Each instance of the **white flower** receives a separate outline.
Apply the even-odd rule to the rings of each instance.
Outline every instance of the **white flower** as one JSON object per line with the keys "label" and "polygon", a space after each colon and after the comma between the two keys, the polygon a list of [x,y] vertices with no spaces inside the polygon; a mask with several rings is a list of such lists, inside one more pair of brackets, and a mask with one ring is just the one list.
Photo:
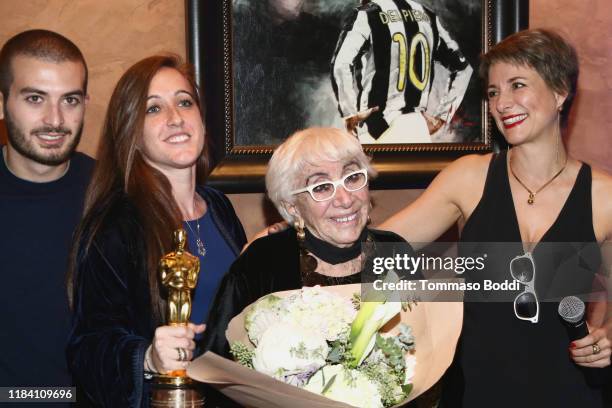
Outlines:
{"label": "white flower", "polygon": [[405,372],[406,374],[404,384],[407,384],[412,383],[412,379],[414,376],[416,371],[416,367],[417,361],[416,356],[408,353],[405,358],[405,366],[406,364]]}
{"label": "white flower", "polygon": [[285,322],[279,322],[268,327],[261,337],[257,346],[253,360],[253,367],[258,371],[282,380],[287,376],[307,371],[313,371],[324,365],[326,356],[329,352],[329,348],[325,339],[320,333],[306,330],[298,325]]}
{"label": "white flower", "polygon": [[254,345],[258,344],[259,340],[267,328],[272,324],[279,321],[281,316],[284,312],[279,306],[282,299],[274,295],[269,295],[262,298],[253,304],[251,308],[245,317],[245,326],[250,340]]}
{"label": "white flower", "polygon": [[289,297],[281,299],[273,295],[264,297],[255,303],[245,317],[245,325],[249,338],[254,345],[258,345],[261,337],[269,326],[278,322],[284,322],[299,325],[308,331],[321,333],[329,341],[334,341],[344,332],[356,316],[356,311],[351,301],[335,294],[326,291],[318,286],[313,287],[306,287]]}
{"label": "white flower", "polygon": [[316,331],[320,333],[329,341],[337,340],[341,333],[346,331],[348,327],[355,317],[357,313],[350,299],[347,299],[330,292],[326,291],[318,286],[313,287],[306,287],[296,294],[283,300],[283,306],[286,313],[281,319],[293,322],[310,331]]}
{"label": "white flower", "polygon": [[[356,407],[369,408],[382,408],[383,406],[380,394],[376,385],[372,382],[363,374],[356,370],[350,370],[345,368],[341,365],[328,365],[316,372],[303,389],[319,394],[331,399],[349,404]],[[329,385],[333,377],[333,382]]]}
{"label": "white flower", "polygon": [[361,365],[364,360],[374,347],[377,333],[386,323],[396,315],[401,312],[401,303],[397,302],[377,302],[366,302],[362,303],[360,311],[351,326],[350,338],[352,345],[351,353],[353,357],[353,366]]}

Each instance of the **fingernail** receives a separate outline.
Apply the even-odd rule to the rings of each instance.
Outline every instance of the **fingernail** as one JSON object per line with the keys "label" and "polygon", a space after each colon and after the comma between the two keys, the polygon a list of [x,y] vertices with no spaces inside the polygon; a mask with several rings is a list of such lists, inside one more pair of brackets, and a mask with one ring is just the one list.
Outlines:
{"label": "fingernail", "polygon": [[576,346],[574,342],[571,342],[570,345],[570,349],[572,349],[576,348]]}

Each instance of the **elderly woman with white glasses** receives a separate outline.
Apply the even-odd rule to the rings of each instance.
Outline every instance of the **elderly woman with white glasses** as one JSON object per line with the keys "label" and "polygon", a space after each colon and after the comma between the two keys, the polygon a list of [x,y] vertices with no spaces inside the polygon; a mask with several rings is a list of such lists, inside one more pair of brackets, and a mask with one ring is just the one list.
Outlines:
{"label": "elderly woman with white glasses", "polygon": [[[332,128],[311,128],[294,133],[274,153],[269,163],[266,178],[268,195],[284,219],[293,227],[254,241],[234,263],[222,281],[209,316],[203,347],[222,355],[229,355],[225,331],[231,318],[260,297],[273,292],[317,285],[335,285],[357,283],[361,281],[360,273],[376,251],[376,242],[387,242],[405,253],[412,253],[410,246],[395,233],[372,230],[367,227],[371,206],[367,179],[376,175],[358,140],[343,130]],[[406,278],[420,278],[419,273]],[[373,243],[362,248],[364,241]],[[374,251],[363,251],[374,246]]]}

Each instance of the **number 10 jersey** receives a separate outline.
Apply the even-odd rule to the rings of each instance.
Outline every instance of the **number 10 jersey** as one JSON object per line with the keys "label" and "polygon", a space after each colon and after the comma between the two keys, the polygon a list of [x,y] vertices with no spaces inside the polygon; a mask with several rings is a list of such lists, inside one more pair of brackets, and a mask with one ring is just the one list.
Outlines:
{"label": "number 10 jersey", "polygon": [[[403,114],[427,111],[431,115],[449,122],[462,100],[470,78],[472,70],[456,43],[442,26],[434,13],[413,0],[374,0],[355,9],[342,30],[331,62],[332,70],[332,83],[341,116],[346,117],[378,105],[379,110],[369,116],[360,132],[368,132],[375,140],[386,130],[394,119]],[[446,83],[434,82],[436,61],[450,72]],[[441,96],[437,106],[427,108],[432,85],[443,87],[435,92]]]}

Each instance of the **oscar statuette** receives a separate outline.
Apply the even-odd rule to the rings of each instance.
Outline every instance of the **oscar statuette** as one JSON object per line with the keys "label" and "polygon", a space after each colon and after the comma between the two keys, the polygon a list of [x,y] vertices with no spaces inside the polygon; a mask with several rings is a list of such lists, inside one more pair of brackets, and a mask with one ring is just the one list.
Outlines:
{"label": "oscar statuette", "polygon": [[[191,291],[196,287],[200,266],[199,258],[191,254],[185,250],[187,235],[185,230],[179,229],[174,232],[175,250],[165,255],[160,259],[159,268],[161,280],[168,293],[168,325],[175,326],[186,326],[189,321],[192,306],[191,299]],[[182,369],[163,374],[154,375],[151,393],[151,408],[195,408],[204,406],[204,398],[200,391],[195,386],[195,382],[187,376],[186,370]]]}

